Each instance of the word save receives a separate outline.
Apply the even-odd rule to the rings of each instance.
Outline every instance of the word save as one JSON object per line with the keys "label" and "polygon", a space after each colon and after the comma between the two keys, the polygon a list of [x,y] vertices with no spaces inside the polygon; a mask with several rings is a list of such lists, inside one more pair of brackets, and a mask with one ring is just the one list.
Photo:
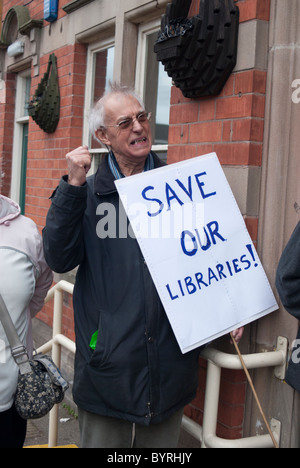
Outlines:
{"label": "word save", "polygon": [[[200,179],[207,175],[206,172],[202,172],[189,177],[186,183],[178,179],[176,179],[172,185],[166,182],[164,188],[165,200],[163,201],[152,195],[155,195],[155,187],[150,185],[143,189],[142,194],[143,199],[158,204],[156,211],[152,212],[148,211],[147,213],[149,217],[154,217],[159,215],[167,205],[167,210],[171,210],[174,201],[182,207],[186,202],[193,202],[194,198],[194,192],[195,188],[199,191],[203,200],[216,195],[217,191],[211,192],[206,192],[205,188],[205,182]],[[154,194],[152,194],[153,190]]]}

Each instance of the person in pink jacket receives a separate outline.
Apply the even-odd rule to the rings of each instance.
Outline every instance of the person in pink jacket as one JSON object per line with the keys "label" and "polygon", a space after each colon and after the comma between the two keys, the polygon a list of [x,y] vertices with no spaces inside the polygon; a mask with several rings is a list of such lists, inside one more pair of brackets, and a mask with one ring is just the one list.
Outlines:
{"label": "person in pink jacket", "polygon": [[[10,199],[0,195],[0,292],[15,325],[18,335],[30,354],[32,354],[33,346],[31,324],[31,320],[43,307],[45,297],[53,279],[53,275],[46,263],[44,257],[41,237],[37,227],[33,221],[21,215],[19,206]],[[18,375],[18,367],[12,356],[8,341],[1,323],[0,324],[0,448],[22,448],[26,434],[26,421],[21,418],[15,410],[14,401],[14,395],[16,390]]]}

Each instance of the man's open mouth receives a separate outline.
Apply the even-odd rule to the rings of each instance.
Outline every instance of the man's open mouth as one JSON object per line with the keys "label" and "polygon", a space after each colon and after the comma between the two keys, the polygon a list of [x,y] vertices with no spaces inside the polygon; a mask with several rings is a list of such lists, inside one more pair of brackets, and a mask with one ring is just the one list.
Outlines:
{"label": "man's open mouth", "polygon": [[131,142],[131,145],[137,145],[142,143],[146,143],[147,139],[146,137],[142,137],[144,138],[139,138],[134,140],[134,141]]}

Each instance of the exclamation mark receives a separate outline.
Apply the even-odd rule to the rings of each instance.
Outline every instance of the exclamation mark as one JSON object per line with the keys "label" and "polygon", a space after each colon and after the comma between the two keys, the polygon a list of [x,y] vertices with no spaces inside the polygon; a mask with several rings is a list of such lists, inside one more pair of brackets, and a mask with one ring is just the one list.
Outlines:
{"label": "exclamation mark", "polygon": [[255,267],[259,266],[258,265],[256,262],[252,247],[252,245],[251,244],[247,244],[246,246],[252,258],[255,263],[254,264]]}

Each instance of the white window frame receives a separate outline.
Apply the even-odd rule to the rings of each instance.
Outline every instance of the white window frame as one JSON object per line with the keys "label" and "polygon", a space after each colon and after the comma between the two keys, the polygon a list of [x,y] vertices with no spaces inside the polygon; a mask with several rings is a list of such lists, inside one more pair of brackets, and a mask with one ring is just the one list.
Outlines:
{"label": "white window frame", "polygon": [[[140,25],[138,33],[137,63],[136,68],[136,75],[135,80],[137,93],[141,96],[144,96],[145,76],[146,71],[147,43],[147,36],[152,34],[160,29],[161,23],[161,19],[159,18],[151,22]],[[152,150],[157,153],[166,152],[168,151],[168,144],[163,145],[153,145]]]}
{"label": "white window frame", "polygon": [[20,197],[21,169],[22,163],[21,159],[23,138],[23,125],[29,122],[29,115],[24,115],[25,100],[24,99],[26,87],[26,80],[30,75],[30,69],[27,70],[17,75],[16,82],[15,109],[14,133],[13,140],[12,167],[11,186],[10,195],[12,199],[19,203]]}
{"label": "white window frame", "polygon": [[[87,52],[87,58],[85,94],[84,114],[83,137],[83,145],[89,145],[89,133],[88,114],[91,107],[94,103],[92,102],[94,55],[96,53],[114,46],[116,48],[115,37],[110,37],[97,43],[89,44]],[[135,75],[135,89],[140,96],[144,96],[145,75],[146,71],[147,41],[147,37],[160,29],[161,19],[158,18],[150,22],[140,24],[138,31],[137,51],[137,55]],[[152,145],[152,150],[159,154],[160,153],[167,153],[168,149],[168,144],[160,145],[156,145]],[[90,149],[90,153],[93,155],[98,155],[105,154],[108,150],[105,148]],[[94,162],[92,164],[90,174],[94,173],[96,169]],[[93,158],[93,160],[99,158]]]}
{"label": "white window frame", "polygon": [[[114,37],[111,37],[96,43],[91,44],[88,46],[87,55],[86,79],[85,90],[84,113],[83,138],[83,145],[89,145],[89,125],[88,118],[89,112],[94,103],[92,102],[93,96],[93,89],[94,85],[93,81],[94,75],[94,62],[95,54],[97,53],[115,46],[115,41]],[[93,155],[98,155],[107,153],[107,148],[98,148],[96,149],[90,149],[90,153]],[[92,165],[91,169],[89,173],[90,174],[94,173],[96,169],[94,163],[94,159],[93,157]]]}

